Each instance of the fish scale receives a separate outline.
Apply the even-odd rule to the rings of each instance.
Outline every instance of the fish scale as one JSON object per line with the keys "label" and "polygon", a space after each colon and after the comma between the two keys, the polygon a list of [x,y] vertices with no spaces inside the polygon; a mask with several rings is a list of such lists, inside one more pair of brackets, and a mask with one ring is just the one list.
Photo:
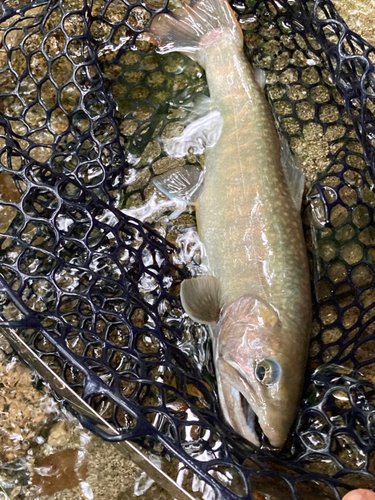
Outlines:
{"label": "fish scale", "polygon": [[[192,7],[186,3],[173,15],[162,15],[153,22],[151,32],[162,51],[180,51],[191,55],[205,68],[211,103],[211,116],[219,114],[221,120],[210,125],[218,142],[207,145],[206,174],[197,207],[198,232],[206,248],[212,276],[187,279],[181,284],[181,300],[186,312],[195,320],[214,326],[215,364],[219,396],[224,417],[237,432],[256,445],[260,444],[257,422],[273,447],[283,447],[295,416],[302,388],[308,350],[311,320],[311,303],[308,265],[299,212],[296,207],[297,192],[292,200],[281,161],[280,144],[270,109],[253,70],[244,56],[242,32],[226,0],[203,0]],[[204,128],[199,132],[198,123],[188,126],[179,140],[184,141],[187,132],[195,131],[197,143],[205,140]],[[288,179],[293,171],[289,164]]]}
{"label": "fish scale", "polygon": [[[309,305],[309,276],[305,245],[299,215],[290,197],[281,165],[279,141],[268,104],[257,82],[254,72],[243,54],[236,54],[235,64],[228,64],[227,52],[237,50],[226,39],[218,45],[211,49],[206,58],[206,72],[213,109],[219,109],[224,117],[223,131],[218,144],[207,152],[205,181],[197,206],[197,215],[199,232],[206,248],[212,273],[220,279],[223,295],[223,303],[231,304],[244,295],[251,295],[271,304],[283,315],[292,318],[294,323],[299,324],[298,317],[304,318]],[[228,86],[228,75],[234,83]]]}

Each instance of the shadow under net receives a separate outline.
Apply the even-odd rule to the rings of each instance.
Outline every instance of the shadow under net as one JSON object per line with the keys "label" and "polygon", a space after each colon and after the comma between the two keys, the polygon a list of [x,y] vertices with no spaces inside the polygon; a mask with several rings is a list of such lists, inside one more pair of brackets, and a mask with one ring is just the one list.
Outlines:
{"label": "shadow under net", "polygon": [[[284,451],[275,457],[265,444],[260,452],[234,434],[224,422],[217,398],[208,332],[186,319],[179,302],[179,284],[190,273],[179,257],[180,249],[153,224],[143,223],[120,210],[147,200],[148,181],[162,169],[166,159],[158,151],[144,167],[130,191],[128,179],[134,157],[179,120],[168,105],[208,91],[204,81],[194,65],[184,59],[180,69],[167,69],[181,61],[174,56],[162,61],[141,35],[153,15],[168,8],[157,0],[129,3],[120,1],[44,0],[31,3],[6,1],[1,4],[0,91],[0,309],[3,327],[13,327],[35,352],[87,402],[120,432],[116,439],[133,439],[152,451],[176,458],[212,488],[218,498],[251,498],[306,499],[321,497],[336,499],[355,486],[374,488],[375,362],[375,309],[374,272],[375,252],[373,160],[374,148],[374,49],[346,27],[329,1],[256,1],[232,4],[243,28],[247,55],[267,72],[266,92],[281,130],[295,153],[304,154],[303,142],[317,142],[324,154],[317,181],[312,181],[305,210],[306,238],[310,254],[316,305],[307,385],[295,429]],[[114,439],[81,415],[81,423],[105,439]]]}

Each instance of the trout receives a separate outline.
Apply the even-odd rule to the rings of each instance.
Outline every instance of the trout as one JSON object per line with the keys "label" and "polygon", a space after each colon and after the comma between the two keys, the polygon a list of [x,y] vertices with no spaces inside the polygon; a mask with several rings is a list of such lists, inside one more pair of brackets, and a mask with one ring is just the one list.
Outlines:
{"label": "trout", "polygon": [[297,411],[303,383],[308,351],[311,323],[311,305],[309,271],[300,213],[302,194],[300,187],[302,174],[297,168],[299,181],[295,182],[296,167],[282,165],[280,142],[269,105],[253,69],[244,54],[242,30],[226,0],[202,0],[192,6],[185,4],[173,13],[157,15],[151,26],[150,35],[161,53],[179,51],[195,59],[205,70],[210,96],[210,112],[220,116],[216,124],[218,139],[206,152],[206,173],[196,207],[198,233],[206,249],[212,275],[185,280],[181,286],[181,301],[186,312],[193,320],[213,326],[216,372],[220,404],[225,418],[235,431],[254,444],[259,445],[259,426],[273,447],[280,447],[284,445]]}

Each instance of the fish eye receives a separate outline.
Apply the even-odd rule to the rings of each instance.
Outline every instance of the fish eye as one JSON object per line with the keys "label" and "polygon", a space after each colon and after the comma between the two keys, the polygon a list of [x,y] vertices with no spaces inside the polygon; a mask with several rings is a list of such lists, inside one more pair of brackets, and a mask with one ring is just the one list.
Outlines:
{"label": "fish eye", "polygon": [[264,359],[258,363],[255,370],[255,374],[258,381],[264,385],[271,385],[277,382],[280,378],[281,373],[281,369],[280,365],[276,362],[272,360],[268,359]]}

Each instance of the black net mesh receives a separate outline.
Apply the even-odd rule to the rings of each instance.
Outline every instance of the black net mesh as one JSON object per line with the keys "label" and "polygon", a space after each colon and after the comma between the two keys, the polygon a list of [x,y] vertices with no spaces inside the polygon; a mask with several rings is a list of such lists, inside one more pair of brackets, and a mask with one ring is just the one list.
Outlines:
{"label": "black net mesh", "polygon": [[[179,284],[200,261],[192,243],[181,237],[195,226],[194,214],[185,212],[171,221],[169,204],[145,223],[135,218],[164,200],[151,183],[154,176],[183,163],[204,165],[204,156],[190,154],[184,159],[167,158],[160,143],[181,131],[181,120],[194,97],[209,93],[200,67],[180,54],[159,56],[141,34],[154,13],[168,9],[161,0],[34,0],[4,0],[0,6],[0,302],[2,326],[15,328],[32,349],[106,420],[118,428],[120,439],[132,439],[154,452],[183,464],[211,487],[217,498],[287,499],[339,498],[353,487],[375,488],[374,436],[375,428],[375,303],[374,274],[375,252],[373,159],[375,142],[374,113],[375,106],[374,49],[345,25],[329,1],[282,0],[234,2],[250,58],[267,71],[266,91],[282,133],[308,170],[311,184],[305,211],[306,237],[310,253],[316,308],[306,388],[298,421],[284,451],[276,456],[265,446],[257,452],[225,426],[217,399],[209,338],[205,329],[186,318],[179,303]],[[114,439],[83,416],[82,423],[105,439]]]}

